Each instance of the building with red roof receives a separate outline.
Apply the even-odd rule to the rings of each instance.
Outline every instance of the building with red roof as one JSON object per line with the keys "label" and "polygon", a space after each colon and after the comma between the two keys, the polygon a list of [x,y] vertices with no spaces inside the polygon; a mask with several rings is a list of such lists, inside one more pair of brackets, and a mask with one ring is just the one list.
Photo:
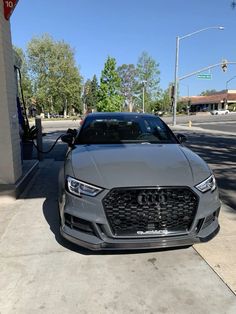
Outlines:
{"label": "building with red roof", "polygon": [[190,113],[191,112],[210,112],[214,110],[225,110],[236,111],[236,90],[223,90],[225,91],[217,92],[214,94],[203,96],[195,96],[183,97],[181,98],[181,102],[183,102],[189,104]]}

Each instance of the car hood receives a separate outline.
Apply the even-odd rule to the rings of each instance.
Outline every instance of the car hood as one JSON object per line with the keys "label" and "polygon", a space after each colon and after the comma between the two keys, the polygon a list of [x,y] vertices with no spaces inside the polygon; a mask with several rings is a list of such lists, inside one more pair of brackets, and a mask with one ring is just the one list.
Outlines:
{"label": "car hood", "polygon": [[128,187],[137,186],[192,186],[202,181],[210,175],[210,170],[204,161],[197,155],[190,150],[178,144],[131,144],[119,145],[80,145],[73,149],[69,158],[71,162],[74,177],[81,180],[107,189],[124,186]]}

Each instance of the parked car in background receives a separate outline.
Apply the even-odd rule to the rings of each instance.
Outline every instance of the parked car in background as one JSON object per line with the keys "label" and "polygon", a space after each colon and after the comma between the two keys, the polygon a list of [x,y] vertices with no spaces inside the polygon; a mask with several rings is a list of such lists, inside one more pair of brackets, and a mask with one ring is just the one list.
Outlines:
{"label": "parked car in background", "polygon": [[158,117],[154,115],[131,113],[95,113],[86,116],[77,135],[69,133],[62,136],[62,140],[70,145],[64,165],[59,173],[59,204],[61,231],[63,237],[81,246],[94,250],[117,249],[136,249],[161,248],[192,245],[193,243],[208,241],[216,235],[219,229],[218,218],[220,203],[215,178],[207,164],[197,155],[181,144],[186,140],[186,136],[178,134],[175,136],[165,123]]}
{"label": "parked car in background", "polygon": [[223,109],[219,110],[212,110],[211,113],[213,115],[224,115],[229,114],[229,110]]}

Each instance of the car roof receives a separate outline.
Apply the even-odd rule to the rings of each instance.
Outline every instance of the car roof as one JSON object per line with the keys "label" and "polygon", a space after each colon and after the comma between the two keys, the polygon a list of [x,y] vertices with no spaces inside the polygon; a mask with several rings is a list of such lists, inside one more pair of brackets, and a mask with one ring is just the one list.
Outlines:
{"label": "car roof", "polygon": [[95,113],[90,113],[86,116],[88,117],[99,118],[103,117],[104,118],[110,116],[114,117],[131,116],[148,117],[152,117],[159,118],[158,116],[151,114],[144,113],[130,112],[97,112]]}

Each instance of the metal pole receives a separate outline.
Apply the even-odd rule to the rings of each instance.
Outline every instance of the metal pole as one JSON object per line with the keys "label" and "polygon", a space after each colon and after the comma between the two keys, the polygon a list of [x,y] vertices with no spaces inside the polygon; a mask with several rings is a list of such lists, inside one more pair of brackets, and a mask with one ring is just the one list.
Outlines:
{"label": "metal pole", "polygon": [[[226,90],[228,90],[228,83],[234,79],[235,77],[236,79],[236,76],[233,76],[232,78],[227,81],[226,82]],[[227,61],[227,63],[228,63],[228,62]]]}
{"label": "metal pole", "polygon": [[82,96],[83,94],[82,100],[83,102],[82,106],[83,104],[83,115],[87,114],[86,113],[86,109],[85,96],[84,98],[85,94],[84,96],[85,90],[85,83],[83,86]]}
{"label": "metal pole", "polygon": [[179,55],[179,36],[177,36],[176,39],[176,51],[175,66],[175,70],[174,87],[174,94],[173,111],[173,124],[175,127],[176,123],[176,116],[177,106],[178,88],[179,83],[178,81],[178,77]]}
{"label": "metal pole", "polygon": [[226,104],[225,104],[227,108],[224,109],[228,109],[228,83],[234,79],[236,78],[236,76],[233,76],[232,78],[227,81],[226,82]]}
{"label": "metal pole", "polygon": [[[195,71],[183,76],[178,78],[178,81],[180,81],[187,78],[199,73],[209,69],[214,68],[218,66],[222,66],[222,62],[220,63],[219,63],[212,65],[202,68],[199,70]],[[236,61],[232,62],[231,61],[227,61],[227,65],[232,64],[236,64]]]}
{"label": "metal pole", "polygon": [[191,36],[199,33],[205,31],[212,29],[224,30],[224,27],[222,26],[214,26],[210,27],[207,27],[193,32],[186,35],[180,37],[180,39],[184,39]]}
{"label": "metal pole", "polygon": [[[37,117],[35,119],[35,125],[37,129],[37,136],[36,140],[37,142],[37,146],[40,151],[42,151],[43,147],[42,138],[42,129],[41,118]],[[45,158],[43,158],[43,154],[37,150],[37,156],[39,161],[41,161]]]}
{"label": "metal pole", "polygon": [[143,109],[142,110],[144,114],[145,110],[145,105],[144,94],[145,96],[144,89],[144,82],[143,84]]}

